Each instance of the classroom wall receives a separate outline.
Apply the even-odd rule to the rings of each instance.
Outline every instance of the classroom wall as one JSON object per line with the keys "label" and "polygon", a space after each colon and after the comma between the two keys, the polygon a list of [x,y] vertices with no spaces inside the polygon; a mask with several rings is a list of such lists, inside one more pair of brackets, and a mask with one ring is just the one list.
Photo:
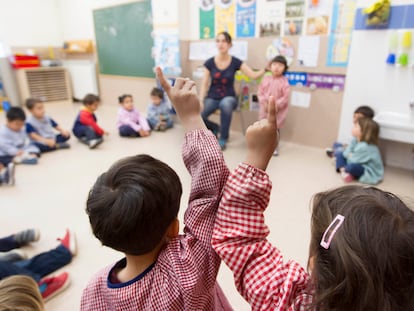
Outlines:
{"label": "classroom wall", "polygon": [[43,0],[39,1],[27,0],[20,0],[6,1],[0,1],[0,39],[11,47],[30,46],[62,46],[62,29],[59,20],[59,7],[56,0]]}
{"label": "classroom wall", "polygon": [[[390,30],[353,30],[352,39],[346,83],[339,127],[338,140],[346,142],[351,138],[352,118],[353,112],[356,107],[362,105],[369,105],[377,112],[386,111],[409,114],[409,100],[414,98],[414,68],[389,66],[385,63],[388,53],[388,46]],[[381,141],[381,148],[386,164],[403,168],[414,169],[413,145],[388,141]],[[406,1],[393,0],[392,5],[401,5],[414,4],[414,0]],[[358,7],[366,7],[367,1],[358,1]]]}

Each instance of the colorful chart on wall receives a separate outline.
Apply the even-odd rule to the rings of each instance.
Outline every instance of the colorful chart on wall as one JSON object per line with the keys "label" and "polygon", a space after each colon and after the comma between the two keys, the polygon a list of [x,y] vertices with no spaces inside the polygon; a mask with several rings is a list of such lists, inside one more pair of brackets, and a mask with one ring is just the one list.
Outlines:
{"label": "colorful chart on wall", "polygon": [[274,40],[273,40],[271,44],[267,47],[266,52],[266,59],[270,61],[273,58],[278,55],[281,55],[285,57],[289,66],[292,62],[294,57],[295,51],[293,46],[291,42],[285,38],[279,38]]}
{"label": "colorful chart on wall", "polygon": [[255,37],[256,12],[256,0],[237,0],[237,4],[236,23],[237,37]]}
{"label": "colorful chart on wall", "polygon": [[200,0],[199,3],[199,33],[200,39],[205,39],[214,38],[215,34],[214,20],[215,16],[214,4],[214,0]]}
{"label": "colorful chart on wall", "polygon": [[235,22],[236,6],[235,4],[236,0],[217,0],[215,7],[215,28],[217,33],[224,31],[228,32],[232,37],[235,37]]}

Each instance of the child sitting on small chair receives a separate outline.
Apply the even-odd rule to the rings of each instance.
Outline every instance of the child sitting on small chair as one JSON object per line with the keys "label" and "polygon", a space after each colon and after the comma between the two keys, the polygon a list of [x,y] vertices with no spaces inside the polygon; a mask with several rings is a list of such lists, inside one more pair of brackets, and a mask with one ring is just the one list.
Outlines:
{"label": "child sitting on small chair", "polygon": [[[26,121],[26,132],[33,143],[43,152],[53,151],[59,149],[66,149],[71,146],[66,142],[70,137],[70,133],[64,129],[51,118],[45,114],[45,109],[43,101],[38,98],[28,98],[26,101],[26,108],[30,111],[31,115]],[[55,131],[60,132],[57,135]]]}
{"label": "child sitting on small chair", "polygon": [[7,124],[0,128],[0,162],[6,168],[10,163],[37,164],[40,153],[39,148],[32,143],[28,143],[28,137],[24,129],[26,117],[25,113],[21,107],[11,107],[7,112],[6,116],[7,120]]}
{"label": "child sitting on small chair", "polygon": [[95,113],[94,113],[98,108],[100,102],[100,98],[96,95],[92,94],[87,94],[83,100],[83,104],[84,106],[79,113],[75,121],[73,128],[73,132],[76,137],[80,139],[80,141],[88,145],[90,149],[93,149],[103,142],[103,134],[110,134],[103,130],[97,123],[97,119]]}
{"label": "child sitting on small chair", "polygon": [[133,105],[133,99],[132,95],[124,94],[118,98],[121,106],[118,111],[117,120],[117,126],[119,130],[119,135],[122,137],[145,137],[150,135],[150,127],[146,119],[139,112]]}
{"label": "child sitting on small chair", "polygon": [[153,130],[160,131],[164,131],[169,128],[173,127],[173,121],[170,114],[170,108],[167,103],[164,99],[164,92],[160,89],[154,87],[150,94],[151,98],[151,102],[148,106],[147,115],[148,122]]}

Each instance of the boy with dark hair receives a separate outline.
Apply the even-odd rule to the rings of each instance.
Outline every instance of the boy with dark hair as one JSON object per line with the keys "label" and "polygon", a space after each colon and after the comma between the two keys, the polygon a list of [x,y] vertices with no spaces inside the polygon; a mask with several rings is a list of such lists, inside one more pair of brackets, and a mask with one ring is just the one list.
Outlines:
{"label": "boy with dark hair", "polygon": [[207,130],[200,114],[201,107],[197,95],[194,82],[187,79],[178,78],[172,88],[165,79],[160,68],[157,68],[157,75],[163,87],[172,101],[186,131],[183,149],[183,160],[192,177],[192,185],[189,202],[184,218],[184,234],[178,235],[179,225],[177,218],[182,190],[180,181],[174,170],[166,164],[147,155],[140,155],[126,158],[117,162],[105,173],[99,177],[89,194],[86,208],[94,234],[103,244],[125,253],[125,258],[106,268],[93,277],[83,293],[81,303],[81,310],[232,310],[216,280],[220,262],[218,257],[211,247],[211,240],[215,217],[223,186],[229,173],[214,135]]}
{"label": "boy with dark hair", "polygon": [[24,128],[26,117],[22,108],[18,107],[11,107],[7,112],[6,116],[7,120],[6,125],[3,125],[0,129],[0,162],[4,167],[8,167],[10,163],[37,164],[40,151],[37,146],[27,142],[28,138]]}
{"label": "boy with dark hair", "polygon": [[[42,100],[38,98],[28,98],[26,101],[26,108],[30,111],[31,115],[26,122],[26,131],[32,142],[43,152],[53,151],[59,149],[66,149],[71,146],[66,142],[70,137],[69,132],[64,129],[51,118],[45,114],[45,108]],[[55,134],[57,130],[60,134]]]}
{"label": "boy with dark hair", "polygon": [[150,94],[151,101],[147,109],[147,120],[152,130],[159,131],[164,131],[169,128],[173,127],[173,120],[170,114],[170,108],[168,104],[164,99],[164,93],[161,89],[154,87]]}
{"label": "boy with dark hair", "polygon": [[88,145],[90,149],[93,149],[103,142],[103,135],[108,133],[100,127],[97,123],[97,119],[94,113],[98,108],[100,101],[99,96],[92,94],[87,94],[83,100],[83,106],[76,119],[72,130],[75,136],[80,139],[80,141]]}

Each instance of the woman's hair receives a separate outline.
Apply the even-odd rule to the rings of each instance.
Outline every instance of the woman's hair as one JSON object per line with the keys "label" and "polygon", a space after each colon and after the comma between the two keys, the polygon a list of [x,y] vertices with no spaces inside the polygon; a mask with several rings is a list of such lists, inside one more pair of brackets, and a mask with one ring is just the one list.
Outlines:
{"label": "woman's hair", "polygon": [[360,141],[362,142],[363,141],[369,144],[378,145],[379,133],[379,124],[372,119],[368,118],[359,118],[357,121],[361,129],[361,137]]}
{"label": "woman's hair", "polygon": [[230,44],[232,44],[232,39],[231,35],[227,32],[225,31],[221,31],[223,32],[219,32],[216,37],[221,36],[219,35],[223,35],[225,39],[226,42]]}
{"label": "woman's hair", "polygon": [[132,95],[128,94],[124,94],[118,97],[118,99],[120,104],[123,103],[126,98],[131,98],[132,100]]}
{"label": "woman's hair", "polygon": [[[311,227],[310,260],[308,266],[312,271],[312,278],[315,285],[315,298],[313,307],[317,310],[355,311],[364,310],[401,311],[412,310],[414,303],[414,213],[394,194],[376,188],[356,185],[351,185],[316,194],[313,199]],[[325,231],[338,214],[344,216],[344,221],[335,234],[327,250],[320,243]]]}
{"label": "woman's hair", "polygon": [[83,101],[82,101],[85,106],[91,105],[96,102],[100,102],[100,100],[99,96],[92,94],[88,94],[84,97]]}
{"label": "woman's hair", "polygon": [[100,240],[102,244],[127,254],[136,255],[146,254],[156,248],[164,237],[169,226],[176,218],[179,210],[182,187],[179,177],[170,166],[148,155],[142,154],[122,159],[112,165],[110,169],[99,177],[90,192],[87,200],[86,209],[94,235]]}
{"label": "woman's hair", "polygon": [[0,311],[11,311],[9,310],[18,311],[44,311],[44,303],[37,284],[34,279],[28,276],[20,275],[14,275],[6,278],[0,281]]}

